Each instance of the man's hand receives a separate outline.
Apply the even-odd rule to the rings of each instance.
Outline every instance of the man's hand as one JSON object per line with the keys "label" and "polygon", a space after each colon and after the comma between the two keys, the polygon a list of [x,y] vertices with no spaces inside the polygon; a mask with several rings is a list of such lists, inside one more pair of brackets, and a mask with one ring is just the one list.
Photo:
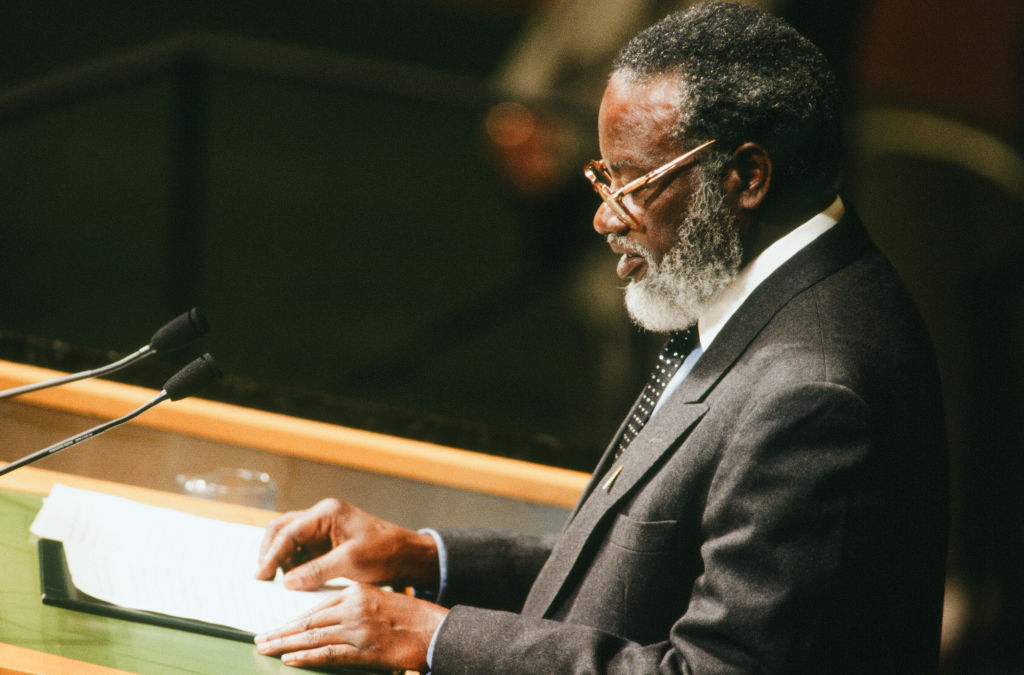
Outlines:
{"label": "man's hand", "polygon": [[295,621],[277,630],[255,637],[256,650],[265,655],[281,655],[285,664],[295,666],[318,666],[333,665],[415,670],[427,670],[427,653],[432,636],[447,613],[446,608],[406,595],[384,591],[370,585],[358,584],[345,589]]}
{"label": "man's hand", "polygon": [[278,567],[285,571],[284,582],[289,589],[312,590],[338,575],[373,585],[412,586],[425,590],[435,589],[439,580],[439,571],[436,544],[431,536],[410,530],[378,518],[336,499],[324,499],[308,510],[286,513],[269,524],[260,547],[260,558],[255,577],[259,579],[272,579]]}

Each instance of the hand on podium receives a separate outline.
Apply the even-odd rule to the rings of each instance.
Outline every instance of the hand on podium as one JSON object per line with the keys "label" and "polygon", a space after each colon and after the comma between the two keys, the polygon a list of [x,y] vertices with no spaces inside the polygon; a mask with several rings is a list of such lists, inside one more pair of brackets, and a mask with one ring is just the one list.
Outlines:
{"label": "hand on podium", "polygon": [[302,617],[276,630],[256,636],[255,643],[258,651],[267,655],[281,655],[283,663],[294,666],[318,666],[327,665],[356,666],[423,671],[427,670],[427,652],[433,635],[448,611],[443,607],[411,596],[382,590],[376,586],[357,584],[344,589]]}
{"label": "hand on podium", "polygon": [[258,651],[267,655],[281,655],[284,662],[295,666],[344,665],[425,670],[427,652],[432,636],[448,611],[444,607],[406,595],[384,591],[375,586],[388,585],[398,588],[412,586],[424,590],[436,589],[439,582],[439,564],[434,537],[404,528],[371,515],[351,505],[335,499],[326,499],[307,510],[286,513],[269,524],[261,545],[256,579],[270,579],[282,568],[286,587],[309,591],[340,575],[361,583],[345,589],[295,621],[255,638]]}

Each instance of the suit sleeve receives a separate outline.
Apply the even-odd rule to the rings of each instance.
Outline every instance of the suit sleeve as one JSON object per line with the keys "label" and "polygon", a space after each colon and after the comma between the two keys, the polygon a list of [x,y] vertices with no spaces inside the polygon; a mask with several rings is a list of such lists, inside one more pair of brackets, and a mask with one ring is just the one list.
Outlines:
{"label": "suit sleeve", "polygon": [[525,536],[505,532],[450,529],[439,529],[438,533],[443,540],[447,551],[446,587],[438,602],[449,607],[462,604],[485,608],[516,611],[521,608],[537,574],[549,555],[556,535],[544,536]]}
{"label": "suit sleeve", "polygon": [[[823,655],[814,653],[817,635],[827,626],[836,604],[854,602],[866,571],[858,572],[849,553],[870,545],[871,537],[892,505],[879,495],[868,406],[852,391],[834,384],[810,382],[751,397],[725,437],[717,440],[700,526],[700,554],[704,571],[693,581],[688,604],[678,608],[678,616],[659,643],[643,645],[586,626],[469,607],[454,606],[438,635],[433,667],[435,675],[451,673],[706,673],[792,672]],[[657,606],[661,598],[640,598],[635,601],[649,607]]]}

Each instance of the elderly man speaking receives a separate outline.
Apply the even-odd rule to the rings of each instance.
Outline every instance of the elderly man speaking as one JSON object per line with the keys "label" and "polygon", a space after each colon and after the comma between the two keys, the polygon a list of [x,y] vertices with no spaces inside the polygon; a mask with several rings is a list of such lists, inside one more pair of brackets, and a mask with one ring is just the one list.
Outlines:
{"label": "elderly man speaking", "polygon": [[[430,670],[434,673],[933,673],[937,665],[946,544],[946,443],[937,370],[926,330],[901,281],[837,190],[842,143],[836,80],[818,49],[781,20],[739,3],[706,3],[668,17],[635,37],[618,56],[604,95],[597,124],[602,159],[588,163],[585,174],[601,199],[593,224],[617,255],[628,310],[638,325],[667,335],[666,348],[560,535],[545,539],[478,531],[409,531],[333,499],[282,517],[268,527],[257,576],[268,579],[281,566],[291,587],[311,588],[338,574],[362,581],[291,625],[256,638],[257,649],[294,665],[349,664]],[[418,597],[382,592],[371,583],[416,587]]]}

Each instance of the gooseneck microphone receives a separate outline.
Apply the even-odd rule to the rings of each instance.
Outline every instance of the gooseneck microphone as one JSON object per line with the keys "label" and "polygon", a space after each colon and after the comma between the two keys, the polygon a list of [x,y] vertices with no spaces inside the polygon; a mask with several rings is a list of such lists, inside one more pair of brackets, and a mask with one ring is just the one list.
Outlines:
{"label": "gooseneck microphone", "polygon": [[209,324],[196,307],[165,324],[154,334],[148,344],[126,357],[105,366],[44,381],[0,391],[0,400],[80,380],[109,374],[155,353],[176,350],[189,344],[209,331]]}
{"label": "gooseneck microphone", "polygon": [[89,439],[119,425],[131,420],[163,401],[168,400],[176,401],[192,395],[200,389],[223,376],[212,356],[207,353],[191,362],[166,381],[161,392],[153,399],[128,414],[90,429],[8,464],[0,469],[0,476]]}

